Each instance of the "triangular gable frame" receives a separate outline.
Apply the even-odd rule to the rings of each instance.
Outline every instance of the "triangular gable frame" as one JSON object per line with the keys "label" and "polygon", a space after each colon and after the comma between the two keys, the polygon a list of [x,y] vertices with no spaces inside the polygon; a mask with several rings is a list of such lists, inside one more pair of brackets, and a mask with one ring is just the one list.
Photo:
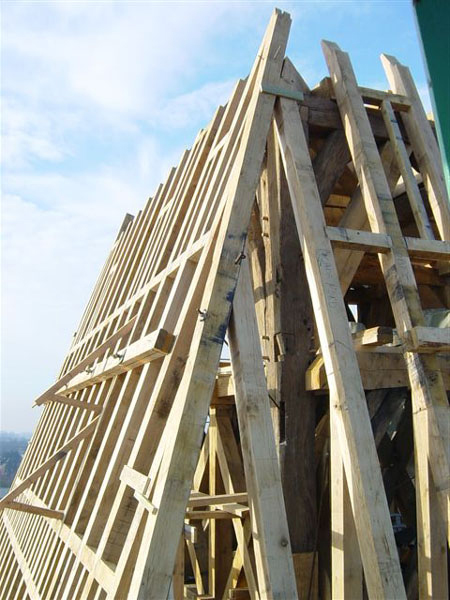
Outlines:
{"label": "triangular gable frame", "polygon": [[[361,562],[370,598],[406,598],[362,382],[346,315],[338,268],[356,271],[357,264],[336,263],[331,241],[357,261],[348,249],[376,248],[387,283],[399,335],[404,346],[412,390],[417,474],[422,511],[420,567],[424,573],[425,532],[438,533],[429,508],[438,507],[448,530],[448,439],[446,394],[436,358],[422,352],[445,347],[443,333],[425,327],[409,256],[414,251],[441,259],[448,256],[447,232],[450,221],[448,203],[436,161],[424,158],[423,147],[436,159],[437,151],[404,68],[391,58],[384,58],[396,94],[380,96],[379,101],[393,152],[412,203],[423,244],[402,236],[396,217],[389,185],[348,57],[335,44],[323,43],[333,88],[360,185],[359,205],[364,201],[372,232],[347,229],[327,227],[322,210],[322,181],[316,181],[298,107],[305,85],[285,56],[290,16],[275,10],[248,80],[238,84],[226,109],[219,109],[208,128],[200,133],[194,146],[138,218],[126,223],[104,268],[56,384],[35,401],[47,410],[21,466],[12,491],[0,502],[3,521],[30,597],[41,597],[15,531],[21,525],[24,509],[35,518],[47,518],[41,530],[49,544],[49,560],[40,569],[36,582],[45,582],[43,597],[92,597],[114,597],[158,598],[184,593],[176,569],[183,528],[199,458],[224,338],[228,331],[257,577],[250,584],[252,598],[296,598],[297,588],[271,418],[246,247],[248,225],[268,139],[281,154],[302,248],[330,392],[333,500],[333,594],[362,593]],[[407,101],[406,127],[425,171],[431,208],[442,240],[434,240],[391,106]],[[351,566],[342,560],[356,538],[360,547]],[[52,425],[59,422],[62,437],[51,437]],[[240,552],[245,555],[246,533],[241,529]],[[72,476],[78,481],[74,490],[64,485]],[[25,531],[31,531],[34,521],[28,520]],[[44,487],[52,479],[54,491]],[[424,498],[429,487],[435,495]],[[342,133],[333,141],[342,143]],[[114,428],[123,428],[116,438]]]}

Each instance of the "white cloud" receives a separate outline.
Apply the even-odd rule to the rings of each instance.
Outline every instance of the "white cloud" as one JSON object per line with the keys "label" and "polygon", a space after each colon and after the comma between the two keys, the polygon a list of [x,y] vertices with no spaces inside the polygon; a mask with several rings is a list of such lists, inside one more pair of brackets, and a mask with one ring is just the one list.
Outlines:
{"label": "white cloud", "polygon": [[[220,102],[224,103],[235,79],[246,75],[273,6],[264,2],[60,2],[8,2],[2,4],[3,219],[2,227],[3,249],[2,288],[4,347],[2,428],[30,430],[37,413],[29,410],[33,398],[50,384],[60,365],[90,291],[126,211],[136,213],[194,138],[199,128],[204,127]],[[324,20],[336,7],[326,2],[280,3],[281,7],[294,12],[298,28],[291,36],[292,58],[312,87],[325,73],[319,44],[320,30],[313,39],[307,20]],[[339,14],[349,15],[369,8],[347,3],[339,5]],[[391,46],[382,50],[395,54]]]}
{"label": "white cloud", "polygon": [[[18,4],[14,9],[8,7],[5,18],[4,48],[14,60],[6,63],[4,76],[7,90],[55,104],[77,103],[96,104],[99,109],[127,114],[128,118],[135,116],[145,117],[165,98],[174,94],[203,65],[212,59],[206,49],[215,37],[220,36],[227,14],[236,10],[224,3],[199,4],[191,3],[176,3],[171,9],[158,3],[94,3],[64,6],[59,3],[45,5],[52,25],[43,26],[31,18],[37,8]],[[19,71],[15,68],[18,63],[26,68]]]}
{"label": "white cloud", "polygon": [[[31,107],[23,107],[20,101],[7,97],[2,102],[3,131],[2,142],[2,152],[4,164],[10,169],[25,168],[33,158],[54,162],[62,160],[69,152],[67,145],[61,137],[62,128],[58,126],[59,122],[49,113],[43,113],[39,111],[33,111]],[[69,129],[67,114],[64,119],[64,128]]]}
{"label": "white cloud", "polygon": [[[2,428],[18,428],[17,406],[29,407],[33,398],[49,385],[55,377],[95,280],[127,209],[132,212],[144,203],[146,186],[137,169],[131,174],[128,186],[123,173],[115,174],[106,170],[97,174],[88,174],[72,179],[55,175],[13,176],[6,182],[9,187],[17,190],[17,194],[5,195],[3,202],[4,216],[2,226],[3,247],[2,282],[4,364],[2,377],[3,395]],[[23,411],[26,416],[24,429],[29,429],[37,412]]]}
{"label": "white cloud", "polygon": [[222,82],[208,83],[195,90],[175,97],[169,100],[163,108],[158,116],[162,123],[165,123],[165,127],[172,128],[183,128],[191,122],[201,120],[205,125],[219,105],[224,105],[230,96],[235,80],[230,80]]}

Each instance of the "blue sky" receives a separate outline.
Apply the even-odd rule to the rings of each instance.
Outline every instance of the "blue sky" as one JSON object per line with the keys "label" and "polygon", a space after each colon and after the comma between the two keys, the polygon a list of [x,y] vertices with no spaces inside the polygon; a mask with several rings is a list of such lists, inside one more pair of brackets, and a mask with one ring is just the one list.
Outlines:
{"label": "blue sky", "polygon": [[211,117],[217,105],[225,102],[235,80],[248,72],[274,6],[290,11],[293,20],[287,53],[311,87],[328,74],[320,46],[321,38],[335,41],[350,54],[360,85],[388,89],[379,56],[384,51],[409,65],[429,111],[425,76],[410,0],[263,2],[63,2],[1,1],[2,15],[2,382],[0,429],[27,432],[35,426],[40,409],[31,409],[32,400],[54,381],[99,271],[126,212],[136,213]]}

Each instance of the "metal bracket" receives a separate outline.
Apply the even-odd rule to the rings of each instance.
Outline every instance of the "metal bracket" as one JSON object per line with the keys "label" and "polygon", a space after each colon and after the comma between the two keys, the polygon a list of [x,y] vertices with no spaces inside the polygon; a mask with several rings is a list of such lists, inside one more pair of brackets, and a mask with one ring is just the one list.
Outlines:
{"label": "metal bracket", "polygon": [[295,90],[291,90],[274,86],[270,86],[261,84],[260,90],[262,94],[263,93],[269,94],[286,98],[294,100],[301,102],[304,100],[304,96],[303,92]]}

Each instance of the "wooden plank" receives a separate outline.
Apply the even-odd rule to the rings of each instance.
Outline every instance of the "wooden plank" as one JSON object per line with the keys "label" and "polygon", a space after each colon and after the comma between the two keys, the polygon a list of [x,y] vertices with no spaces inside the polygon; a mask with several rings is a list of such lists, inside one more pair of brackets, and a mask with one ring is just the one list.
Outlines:
{"label": "wooden plank", "polygon": [[299,600],[318,600],[319,596],[318,581],[319,561],[318,551],[314,552],[293,553],[293,560]]}
{"label": "wooden plank", "polygon": [[239,519],[243,516],[224,510],[199,510],[193,511],[187,510],[185,519],[192,520],[219,519]]}
{"label": "wooden plank", "polygon": [[[321,42],[332,79],[337,101],[345,127],[348,141],[354,164],[363,193],[363,197],[371,228],[375,233],[387,233],[392,239],[392,252],[385,255],[379,254],[380,265],[384,275],[398,333],[402,340],[407,341],[408,331],[414,327],[424,325],[424,319],[414,275],[389,188],[363,103],[358,91],[356,80],[348,55],[340,50],[336,44]],[[442,377],[432,356],[426,357],[413,352],[406,354],[408,371],[411,384],[415,422],[426,419],[429,436],[427,440],[416,437],[416,442],[423,446],[417,451],[429,456],[443,520],[448,534],[449,470],[449,430],[448,405]],[[430,521],[426,523],[418,522],[418,527],[431,528],[434,524]],[[416,477],[427,476],[422,472],[416,471]],[[442,572],[440,577],[447,577],[446,573]],[[423,482],[426,486],[434,484]]]}
{"label": "wooden plank", "polygon": [[388,253],[391,247],[391,242],[389,236],[382,234],[365,231],[349,229],[348,228],[327,226],[327,234],[333,245],[339,248],[344,248],[361,251],[366,251],[378,253]]}
{"label": "wooden plank", "polygon": [[[50,526],[71,553],[79,558],[80,562],[86,570],[90,570],[95,562],[96,558],[94,550],[88,545],[84,543],[82,538],[67,525],[51,518],[48,522]],[[114,572],[110,564],[100,559],[95,576],[97,581],[104,590],[109,591],[113,580]],[[24,494],[28,500],[34,504],[45,508],[44,504],[36,494],[31,490],[27,489]],[[56,569],[54,570],[56,577],[60,577],[61,573]]]}
{"label": "wooden plank", "polygon": [[345,133],[340,129],[330,133],[321,149],[313,162],[313,166],[320,196],[323,205],[325,205],[335,187],[351,157],[346,141]]}
{"label": "wooden plank", "polygon": [[[281,322],[279,283],[279,276],[281,271],[280,240],[280,230],[281,172],[282,168],[274,130],[271,126],[267,141],[265,164],[262,173],[257,195],[261,230],[261,236],[255,231],[263,246],[259,248],[256,240],[257,252],[252,253],[253,264],[256,268],[255,259],[261,261],[260,268],[262,276],[262,281],[258,281],[255,268],[252,269],[254,288],[262,290],[257,295],[257,301],[255,305],[258,325],[262,342],[262,351],[265,362],[267,385],[270,395],[273,400],[271,409],[274,433],[277,446],[284,426],[280,412],[280,380],[281,376],[283,345]],[[254,212],[258,209],[255,205]]]}
{"label": "wooden plank", "polygon": [[55,393],[71,379],[77,374],[86,369],[95,359],[103,354],[108,350],[114,347],[119,340],[127,335],[131,330],[135,323],[136,318],[135,317],[131,319],[97,348],[49,388],[35,400],[35,405],[40,405],[47,401],[47,398],[52,398],[53,394]]}
{"label": "wooden plank", "polygon": [[98,414],[102,411],[102,406],[97,404],[90,403],[73,398],[63,396],[56,394],[51,395],[53,396],[48,395],[45,402],[53,402],[63,404],[72,407],[79,408],[92,411]]}
{"label": "wooden plank", "polygon": [[446,352],[450,351],[450,328],[441,328],[433,327],[417,326],[409,331],[410,342],[413,350],[421,352]]}
{"label": "wooden plank", "polygon": [[[279,448],[280,466],[292,553],[304,557],[315,549],[317,525],[316,473],[314,462],[314,445],[316,401],[313,395],[305,390],[305,372],[311,358],[314,324],[313,309],[309,295],[305,293],[307,281],[303,259],[278,141],[275,130],[274,147],[276,154],[277,191],[280,216],[279,249],[280,263],[274,274],[275,289],[273,295],[279,296],[279,329],[275,329],[275,339],[278,347],[279,391],[276,400],[280,404],[283,429],[280,433],[283,442]],[[286,59],[281,73],[283,80],[307,93],[304,81]],[[326,170],[320,168],[320,159],[313,167],[322,173],[322,201],[334,184],[325,174]],[[345,167],[345,157],[334,140],[335,157],[333,162],[338,175]],[[308,130],[310,125],[302,119],[304,129]],[[331,156],[329,145],[327,155]],[[298,456],[304,457],[299,461]]]}
{"label": "wooden plank", "polygon": [[248,497],[247,493],[237,493],[233,494],[222,494],[210,495],[206,494],[196,495],[191,495],[188,504],[189,508],[205,506],[221,505],[228,504],[241,503],[245,503],[248,501]]}
{"label": "wooden plank", "polygon": [[384,327],[373,327],[358,332],[352,335],[355,348],[358,348],[362,346],[369,347],[374,347],[393,343],[393,332],[392,328]]}
{"label": "wooden plank", "polygon": [[16,501],[8,501],[4,507],[5,509],[9,509],[23,512],[33,514],[44,516],[52,519],[56,519],[60,520],[64,519],[65,512],[51,509],[24,503]]}
{"label": "wooden plank", "polygon": [[409,158],[392,106],[389,101],[384,100],[381,105],[381,111],[383,116],[399,169],[401,173],[411,208],[420,236],[425,239],[430,240],[435,238],[415,177],[413,173]]}
{"label": "wooden plank", "polygon": [[436,598],[447,598],[449,593],[447,571],[447,543],[445,526],[440,519],[440,513],[437,509],[438,502],[432,481],[432,475],[427,453],[423,451],[423,446],[428,444],[429,430],[426,420],[413,415],[414,423],[414,456],[416,477],[415,482],[416,507],[418,527],[417,532],[418,580],[418,586],[419,598],[429,600]]}
{"label": "wooden plank", "polygon": [[276,96],[289,98],[300,102],[304,99],[304,95],[301,91],[290,89],[278,86],[272,86],[261,84],[260,90],[262,93],[271,94]]}
{"label": "wooden plank", "polygon": [[151,482],[149,477],[133,469],[125,464],[120,475],[120,480],[130,487],[134,490],[140,493],[145,495],[149,489]]}
{"label": "wooden plank", "polygon": [[252,518],[253,538],[260,594],[262,598],[297,598],[297,593],[281,481],[270,414],[270,407],[259,340],[253,297],[253,293],[248,264],[244,263],[241,269],[240,277],[233,304],[233,311],[229,329],[229,337],[231,361],[236,390],[235,400],[241,435],[241,443],[243,451],[243,459]]}
{"label": "wooden plank", "polygon": [[359,91],[365,103],[369,103],[382,106],[384,102],[389,102],[395,111],[408,112],[411,106],[411,102],[407,96],[399,94],[395,94],[389,91],[387,92],[361,86],[358,86]]}
{"label": "wooden plank", "polygon": [[[185,555],[184,548],[185,546],[183,537],[181,537],[178,548],[177,553],[171,588],[173,595],[174,600],[184,600],[184,590],[185,568]],[[168,598],[171,597],[169,592]]]}
{"label": "wooden plank", "polygon": [[6,494],[0,501],[0,510],[4,508],[7,504],[13,500],[38,479],[44,475],[49,469],[66,456],[68,452],[74,448],[82,441],[90,436],[94,431],[97,426],[100,416],[98,416],[79,432],[64,444],[51,456],[47,459],[35,470],[15,487]]}
{"label": "wooden plank", "polygon": [[[362,346],[356,353],[364,390],[371,390],[381,388],[410,387],[410,382],[404,357],[400,350],[392,347],[393,352],[380,351],[378,347],[374,351],[366,352]],[[328,389],[328,385],[323,357],[319,355],[310,366],[306,373],[306,386],[308,390],[316,391]],[[439,356],[437,360],[439,368],[443,376],[445,388],[450,391],[450,359],[446,356]]]}
{"label": "wooden plank", "polygon": [[437,240],[427,240],[419,238],[405,237],[405,240],[409,255],[412,257],[434,260],[448,260],[450,255],[450,242]]}
{"label": "wooden plank", "polygon": [[[218,419],[218,437],[217,441],[218,451],[217,457],[224,486],[226,493],[233,493],[246,488],[244,473],[241,456],[233,431],[230,419]],[[260,596],[253,568],[253,559],[250,555],[248,545],[251,539],[251,528],[249,515],[243,522],[234,518],[232,522],[237,541],[237,549],[233,560],[225,589],[232,587],[237,584],[241,569],[244,569],[245,576],[252,600],[259,600]]]}
{"label": "wooden plank", "polygon": [[163,329],[159,329],[141,338],[114,355],[108,357],[87,372],[78,374],[66,382],[64,386],[59,391],[59,393],[69,394],[99,382],[105,379],[119,375],[127,371],[162,357],[170,352],[174,342],[174,336]]}
{"label": "wooden plank", "polygon": [[[335,256],[342,292],[346,293],[352,282],[364,255],[362,252],[358,252],[354,250],[336,249]],[[352,197],[350,202],[344,213],[339,224],[342,227],[359,230],[364,230],[369,229],[369,223],[361,192],[361,186],[358,186]],[[398,169],[394,163],[394,158],[392,148],[390,143],[386,143],[381,152],[381,161],[388,177],[390,187],[394,188],[397,182],[399,175]]]}
{"label": "wooden plank", "polygon": [[351,501],[349,488],[354,492],[353,487],[348,484],[343,464],[336,418],[339,418],[334,407],[336,402],[331,401],[330,406],[330,473],[331,507],[331,548],[332,598],[343,599],[361,600],[363,596],[362,565],[358,544],[357,534],[351,509]]}
{"label": "wooden plank", "polygon": [[376,597],[388,597],[405,598],[405,593],[377,456],[356,357],[353,350],[344,303],[342,297],[330,242],[325,233],[326,227],[308,150],[295,105],[288,100],[281,99],[275,113],[279,138],[307,273],[313,304],[321,309],[315,314],[329,382],[333,390],[333,396],[339,403],[339,435],[345,468],[359,490],[359,500],[352,505],[369,593]]}
{"label": "wooden plank", "polygon": [[33,575],[14,532],[13,527],[7,515],[3,512],[2,519],[8,533],[10,543],[14,551],[15,558],[23,575],[23,579],[25,583],[27,592],[32,600],[40,600],[41,597],[34,581]]}
{"label": "wooden plank", "polygon": [[194,545],[191,541],[187,540],[186,543],[188,549],[189,559],[190,559],[195,581],[196,588],[198,594],[204,594],[205,590],[202,577],[201,568],[199,563]]}

